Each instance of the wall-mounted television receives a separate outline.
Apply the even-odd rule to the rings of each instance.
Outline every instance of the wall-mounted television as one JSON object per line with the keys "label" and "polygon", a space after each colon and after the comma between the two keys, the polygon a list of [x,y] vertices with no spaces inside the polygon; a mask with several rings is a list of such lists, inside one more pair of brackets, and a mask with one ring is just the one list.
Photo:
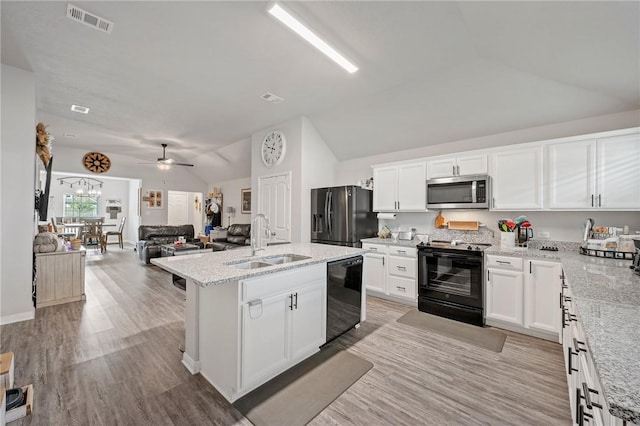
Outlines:
{"label": "wall-mounted television", "polygon": [[49,195],[51,179],[53,157],[52,155],[46,168],[46,180],[45,187],[44,191],[40,191],[39,197],[36,206],[38,211],[39,217],[39,221],[47,222]]}

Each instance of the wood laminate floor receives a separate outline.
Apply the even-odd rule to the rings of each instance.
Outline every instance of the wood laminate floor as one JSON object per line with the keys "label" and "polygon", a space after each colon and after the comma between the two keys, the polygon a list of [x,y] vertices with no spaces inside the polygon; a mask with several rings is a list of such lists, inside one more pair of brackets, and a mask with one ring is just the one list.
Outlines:
{"label": "wood laminate floor", "polygon": [[[104,255],[89,249],[86,261],[86,301],[37,309],[35,320],[0,327],[2,352],[15,351],[16,385],[34,383],[34,413],[13,425],[251,425],[200,375],[191,376],[182,365],[178,347],[183,339],[184,292],[171,285],[171,275],[156,267],[143,265],[131,248],[110,248]],[[397,323],[396,319],[412,308],[371,297],[367,300],[368,320],[336,341],[338,345],[374,364],[373,368],[312,421],[311,425],[567,425],[571,424],[561,345],[509,332],[502,353],[494,353],[435,334]]]}

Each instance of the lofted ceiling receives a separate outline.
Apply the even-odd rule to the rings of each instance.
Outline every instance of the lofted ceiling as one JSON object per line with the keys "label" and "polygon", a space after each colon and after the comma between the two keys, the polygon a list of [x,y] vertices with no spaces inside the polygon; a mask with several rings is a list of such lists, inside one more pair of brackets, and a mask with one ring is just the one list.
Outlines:
{"label": "lofted ceiling", "polygon": [[[308,117],[339,160],[344,160],[640,108],[640,2],[422,2],[368,1],[281,2],[361,68],[355,74],[347,73],[269,15],[266,2],[71,2],[76,6],[115,23],[111,34],[102,33],[66,17],[66,2],[1,2],[1,62],[36,73],[37,119],[48,124],[57,145],[124,155],[139,161],[161,157],[161,143],[168,143],[167,156],[197,165],[192,171],[207,182],[250,176],[250,134],[304,114]],[[268,91],[286,99],[280,104],[268,103],[259,97]],[[69,111],[72,103],[92,108],[87,116]]]}

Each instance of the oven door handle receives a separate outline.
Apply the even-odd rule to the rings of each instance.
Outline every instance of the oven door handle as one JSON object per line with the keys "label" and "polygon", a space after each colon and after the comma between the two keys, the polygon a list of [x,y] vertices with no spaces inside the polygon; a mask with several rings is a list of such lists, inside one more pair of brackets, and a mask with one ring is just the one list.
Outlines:
{"label": "oven door handle", "polygon": [[[465,260],[469,260],[473,259],[468,256],[464,255],[451,254],[435,253],[424,253],[423,255],[427,257],[442,258],[461,259]],[[482,258],[478,257],[478,261]]]}

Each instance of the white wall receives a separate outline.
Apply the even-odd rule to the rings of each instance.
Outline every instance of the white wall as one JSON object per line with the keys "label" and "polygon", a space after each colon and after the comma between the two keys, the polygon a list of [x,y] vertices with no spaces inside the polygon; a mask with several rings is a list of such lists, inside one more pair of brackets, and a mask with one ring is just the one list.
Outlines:
{"label": "white wall", "polygon": [[[263,212],[258,211],[259,202],[257,190],[259,178],[264,177],[292,173],[291,190],[292,213],[309,200],[302,199],[301,186],[302,169],[301,165],[302,149],[302,118],[295,119],[275,125],[252,134],[251,141],[251,169],[252,205],[252,216]],[[271,130],[279,130],[284,134],[286,141],[286,154],[281,164],[268,168],[263,163],[261,157],[261,147],[264,136]],[[291,221],[291,242],[302,242],[301,216],[297,214],[292,214]]]}
{"label": "white wall", "polygon": [[1,64],[1,117],[0,198],[3,202],[0,206],[0,290],[0,323],[4,324],[34,318],[34,309],[31,297],[34,225],[35,161],[40,161],[35,154],[35,78],[33,73]]}
{"label": "white wall", "polygon": [[334,154],[326,144],[309,119],[302,116],[302,147],[301,202],[299,210],[294,203],[292,210],[292,216],[297,212],[300,216],[301,230],[301,241],[306,242],[310,242],[310,227],[311,219],[310,202],[311,198],[310,191],[312,188],[333,186],[338,162]]}
{"label": "white wall", "polygon": [[415,159],[432,156],[521,143],[613,130],[635,127],[640,126],[640,110],[626,112],[555,124],[525,129],[499,134],[458,141],[426,146],[419,148],[408,150],[392,152],[385,154],[358,158],[341,162],[336,171],[336,184],[341,185],[356,185],[358,180],[372,177],[372,165],[377,164]]}
{"label": "white wall", "polygon": [[[188,223],[193,224],[194,228],[194,236],[204,233],[204,229],[203,225],[204,219],[204,205],[203,194],[199,192],[190,192],[187,194],[188,212]],[[196,198],[198,200],[198,204],[196,207]]]}
{"label": "white wall", "polygon": [[129,179],[128,200],[127,220],[125,225],[126,233],[123,233],[123,238],[126,234],[128,238],[124,238],[126,242],[134,244],[138,239],[138,227],[141,222],[140,211],[139,189],[141,186],[141,181],[138,179]]}
{"label": "white wall", "polygon": [[[112,164],[111,169],[106,173],[98,176],[106,177],[110,176],[115,177],[138,179],[142,181],[143,194],[150,189],[162,190],[165,198],[168,190],[173,190],[189,192],[204,192],[206,188],[206,183],[196,176],[186,167],[174,166],[171,170],[162,171],[153,165],[140,165],[136,159],[121,155],[104,152],[110,157]],[[81,159],[89,150],[81,150],[64,147],[56,147],[54,151],[55,160],[53,165],[54,171],[64,173],[86,173],[86,169],[82,166]],[[148,209],[146,205],[142,202],[141,223],[149,225],[166,224],[167,220],[166,200],[163,209]]]}
{"label": "white wall", "polygon": [[[236,179],[214,183],[209,187],[218,187],[223,195],[223,203],[222,226],[226,228],[229,224],[229,217],[225,209],[230,206],[235,208],[235,213],[230,219],[231,224],[246,224],[251,223],[252,214],[241,214],[241,190],[253,187],[251,177],[244,178]],[[252,198],[252,209],[254,205],[254,201]]]}

